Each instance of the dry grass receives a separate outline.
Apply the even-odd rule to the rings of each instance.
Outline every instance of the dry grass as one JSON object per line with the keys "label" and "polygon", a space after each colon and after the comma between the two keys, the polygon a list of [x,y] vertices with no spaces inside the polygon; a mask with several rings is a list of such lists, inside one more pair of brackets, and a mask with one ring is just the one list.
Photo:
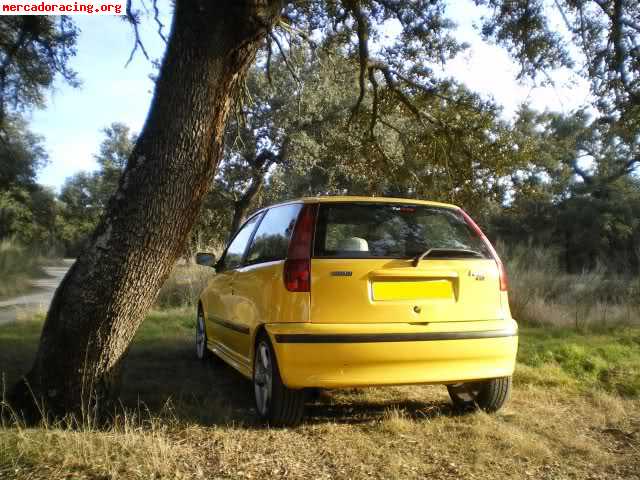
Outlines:
{"label": "dry grass", "polygon": [[190,451],[171,439],[166,427],[158,423],[139,426],[131,419],[126,426],[105,431],[76,431],[58,428],[5,430],[0,432],[0,476],[19,478],[67,478],[71,475],[75,478],[150,478],[151,473],[162,478],[171,478]]}
{"label": "dry grass", "polygon": [[509,248],[504,245],[500,246],[508,270],[510,287],[509,295],[512,314],[521,325],[569,327],[579,331],[604,329],[624,325],[640,325],[640,277],[631,273],[607,271],[603,268],[598,268],[593,271],[576,274],[568,274],[561,270],[556,260],[557,256],[555,251],[533,247],[518,246]]}
{"label": "dry grass", "polygon": [[[324,392],[309,405],[306,424],[294,429],[269,429],[256,422],[251,397],[251,385],[229,367],[196,362],[192,350],[192,314],[179,310],[153,314],[143,327],[129,355],[123,394],[124,415],[118,417],[114,427],[104,430],[86,428],[72,430],[54,425],[29,430],[14,424],[0,428],[0,478],[30,479],[69,478],[113,479],[186,478],[456,478],[640,479],[640,402],[637,395],[622,396],[606,392],[598,377],[584,376],[572,362],[564,362],[558,346],[593,347],[611,356],[620,338],[613,335],[587,336],[560,330],[555,337],[540,329],[525,330],[521,339],[523,356],[517,370],[513,399],[498,415],[477,414],[458,416],[452,412],[443,386],[419,386]],[[0,369],[11,383],[29,365],[40,323],[24,322],[0,329]],[[623,367],[622,358],[640,356],[640,344],[631,341],[609,361]],[[630,338],[640,338],[638,330],[625,333]],[[538,354],[546,349],[553,353],[549,358]]]}
{"label": "dry grass", "polygon": [[[356,393],[326,395],[321,402],[309,406],[310,417],[306,424],[296,429],[266,429],[243,421],[215,424],[162,420],[148,422],[132,419],[124,426],[105,431],[72,431],[58,428],[22,430],[11,428],[0,431],[0,471],[7,478],[429,478],[588,478],[631,479],[640,476],[638,429],[639,403],[602,394],[567,399],[557,392],[534,388],[518,388],[508,408],[498,415],[477,414],[456,417],[449,411],[442,389],[433,387],[402,387]],[[248,418],[250,411],[243,411],[240,417]]]}
{"label": "dry grass", "polygon": [[176,264],[170,276],[161,289],[156,300],[156,306],[159,308],[169,308],[193,306],[197,302],[199,295],[206,286],[210,278],[215,274],[212,268],[204,267],[193,264]]}
{"label": "dry grass", "polygon": [[550,301],[539,298],[534,298],[524,303],[515,305],[513,314],[522,324],[542,326],[549,325],[557,327],[572,328],[579,330],[593,330],[628,325],[640,325],[640,306],[627,303],[621,304],[602,302],[575,302],[570,304]]}

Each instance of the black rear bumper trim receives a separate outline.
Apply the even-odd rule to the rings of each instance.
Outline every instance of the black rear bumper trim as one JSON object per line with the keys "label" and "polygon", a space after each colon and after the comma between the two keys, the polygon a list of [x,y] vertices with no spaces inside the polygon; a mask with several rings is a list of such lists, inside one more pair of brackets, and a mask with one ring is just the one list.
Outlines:
{"label": "black rear bumper trim", "polygon": [[497,330],[457,332],[433,332],[399,333],[363,334],[275,334],[276,343],[375,343],[433,341],[500,338],[517,336],[517,330],[510,328]]}

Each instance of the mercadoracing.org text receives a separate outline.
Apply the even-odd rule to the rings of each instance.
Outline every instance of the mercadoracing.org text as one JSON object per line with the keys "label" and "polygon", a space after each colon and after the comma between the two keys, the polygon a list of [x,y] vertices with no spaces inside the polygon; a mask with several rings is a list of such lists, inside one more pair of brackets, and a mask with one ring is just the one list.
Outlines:
{"label": "mercadoracing.org text", "polygon": [[0,15],[72,15],[76,14],[83,15],[91,14],[114,15],[123,15],[126,13],[124,4],[125,0],[109,0],[109,2],[73,0],[0,0]]}

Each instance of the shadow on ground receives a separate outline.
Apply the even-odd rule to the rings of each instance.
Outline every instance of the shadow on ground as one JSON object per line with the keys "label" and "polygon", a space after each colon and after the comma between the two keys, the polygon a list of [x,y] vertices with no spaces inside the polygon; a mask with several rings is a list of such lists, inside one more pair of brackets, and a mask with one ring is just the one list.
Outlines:
{"label": "shadow on ground", "polygon": [[[197,360],[190,345],[183,342],[179,344],[160,343],[132,349],[126,364],[123,394],[123,404],[129,408],[146,408],[153,414],[175,414],[180,420],[191,421],[206,425],[239,424],[247,426],[259,426],[253,402],[253,385],[232,368],[216,359],[204,363]],[[399,396],[395,398],[372,399],[368,389],[333,391],[309,392],[306,408],[305,423],[365,423],[380,419],[391,410],[401,411],[403,416],[416,420],[432,418],[436,416],[454,414],[448,403],[440,401],[430,402],[427,396],[423,402]]]}
{"label": "shadow on ground", "polygon": [[203,362],[196,360],[193,349],[186,342],[177,340],[173,342],[155,342],[138,347],[134,345],[125,363],[125,372],[123,380],[122,402],[128,409],[147,409],[151,414],[174,415],[180,420],[192,421],[203,424],[251,423],[254,419],[251,383],[230,367],[214,360]]}
{"label": "shadow on ground", "polygon": [[[253,428],[261,426],[254,409],[252,383],[218,359],[202,362],[196,359],[190,337],[185,330],[176,335],[167,331],[167,339],[159,336],[136,339],[125,362],[121,401],[126,410],[136,412],[142,417],[155,417],[170,418],[182,423],[193,423],[207,426],[231,424]],[[385,389],[309,392],[305,424],[338,423],[365,423],[382,419],[390,410],[399,410],[404,417],[418,420],[453,414],[449,405],[436,397],[430,402],[430,390],[418,391],[419,401],[399,389]],[[27,371],[34,356],[41,326],[40,322],[19,322],[0,327],[0,373],[5,392]]]}

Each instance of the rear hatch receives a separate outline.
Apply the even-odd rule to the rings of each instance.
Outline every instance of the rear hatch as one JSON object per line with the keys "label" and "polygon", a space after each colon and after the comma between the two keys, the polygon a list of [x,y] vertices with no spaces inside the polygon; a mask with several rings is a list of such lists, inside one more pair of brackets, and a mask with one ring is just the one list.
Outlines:
{"label": "rear hatch", "polygon": [[318,213],[311,266],[311,321],[315,323],[419,323],[493,320],[503,318],[500,289],[500,272],[489,245],[467,222],[459,209],[413,204],[359,202],[355,203],[321,203]]}

